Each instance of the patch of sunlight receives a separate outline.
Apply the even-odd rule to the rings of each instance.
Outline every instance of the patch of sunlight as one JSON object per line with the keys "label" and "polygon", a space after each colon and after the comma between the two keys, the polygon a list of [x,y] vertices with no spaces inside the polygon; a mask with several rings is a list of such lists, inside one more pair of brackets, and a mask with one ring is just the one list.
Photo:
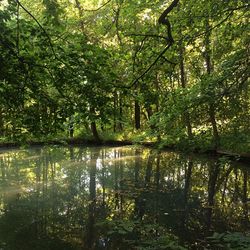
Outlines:
{"label": "patch of sunlight", "polygon": [[99,157],[96,161],[96,167],[99,171],[100,170],[103,168],[102,161]]}
{"label": "patch of sunlight", "polygon": [[113,162],[123,161],[128,160],[133,160],[136,156],[137,155],[132,155],[130,156],[124,156],[116,158],[104,159],[104,161],[106,164],[107,162],[109,166],[111,166]]}
{"label": "patch of sunlight", "polygon": [[36,156],[31,156],[23,158],[24,161],[31,160],[39,159],[41,156],[39,155],[34,155]]}
{"label": "patch of sunlight", "polygon": [[142,20],[145,21],[146,20],[150,20],[152,15],[152,9],[146,9],[144,10],[140,13],[136,15]]}
{"label": "patch of sunlight", "polygon": [[4,203],[0,203],[0,216],[4,214],[5,213],[4,208]]}
{"label": "patch of sunlight", "polygon": [[4,10],[4,9],[8,4],[8,0],[0,0],[0,10]]}

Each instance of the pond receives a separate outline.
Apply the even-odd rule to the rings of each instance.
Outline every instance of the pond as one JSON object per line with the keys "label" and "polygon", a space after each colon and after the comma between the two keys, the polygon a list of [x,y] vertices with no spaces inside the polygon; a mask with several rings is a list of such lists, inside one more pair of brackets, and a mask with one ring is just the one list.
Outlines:
{"label": "pond", "polygon": [[[50,146],[25,149],[0,150],[0,250],[17,250],[101,249],[225,249],[219,241],[228,239],[234,241],[240,241],[245,250],[250,248],[248,237],[250,229],[249,220],[249,206],[250,168],[238,162],[231,162],[225,158],[211,158],[194,155],[186,155],[174,152],[159,152],[153,149],[138,147],[69,147]],[[208,238],[215,232],[214,238]]]}

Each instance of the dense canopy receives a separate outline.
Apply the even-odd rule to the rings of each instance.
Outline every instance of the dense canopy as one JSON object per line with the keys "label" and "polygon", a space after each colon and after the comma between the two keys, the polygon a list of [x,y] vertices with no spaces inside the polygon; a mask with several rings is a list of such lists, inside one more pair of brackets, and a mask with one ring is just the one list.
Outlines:
{"label": "dense canopy", "polygon": [[173,145],[185,148],[222,148],[240,152],[249,150],[250,91],[248,82],[249,70],[248,1],[244,0],[185,0],[175,1],[157,0],[153,1],[125,0],[0,0],[0,135],[3,140],[23,141],[40,139],[74,137],[85,138],[91,136],[97,141],[105,138],[159,141],[163,145]]}

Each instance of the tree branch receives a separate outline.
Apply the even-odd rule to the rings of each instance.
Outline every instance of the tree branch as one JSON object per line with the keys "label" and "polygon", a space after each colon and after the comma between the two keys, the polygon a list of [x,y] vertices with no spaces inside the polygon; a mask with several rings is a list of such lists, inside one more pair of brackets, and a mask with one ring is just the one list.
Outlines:
{"label": "tree branch", "polygon": [[143,73],[138,77],[134,80],[128,88],[130,88],[134,86],[134,85],[138,83],[138,81],[146,75],[153,67],[165,53],[171,46],[173,44],[169,43],[170,44],[166,47],[164,49],[157,57],[153,63],[143,72],[145,73]]}
{"label": "tree branch", "polygon": [[167,17],[168,14],[172,11],[174,7],[176,7],[179,1],[180,0],[173,0],[173,1],[168,8],[164,10],[164,11],[161,15],[158,20],[159,24],[161,24],[167,26],[167,36],[165,39],[167,40],[168,44],[164,49],[157,57],[151,65],[138,77],[132,82],[128,88],[130,88],[137,84],[139,80],[143,78],[153,67],[166,52],[172,45],[174,42],[174,38],[173,40],[171,29],[171,25]]}
{"label": "tree branch", "polygon": [[170,64],[174,65],[174,66],[178,64],[175,62],[173,62],[168,59],[164,56],[162,56],[163,59]]}
{"label": "tree branch", "polygon": [[171,25],[167,17],[168,14],[172,11],[174,7],[176,7],[179,1],[180,0],[174,0],[166,10],[165,8],[165,10],[161,15],[158,20],[159,24],[161,24],[167,26],[167,40],[171,43],[175,42],[174,41],[173,36],[172,38]]}
{"label": "tree branch", "polygon": [[31,16],[34,21],[36,22],[47,38],[48,41],[51,48],[53,54],[55,58],[57,58],[52,42],[50,37],[46,31],[37,19],[22,5],[19,0],[16,0],[17,4],[30,16]]}
{"label": "tree branch", "polygon": [[166,24],[165,21],[166,23],[167,16],[172,10],[175,6],[176,7],[179,1],[180,0],[174,0],[170,5],[161,15],[158,20],[159,24]]}
{"label": "tree branch", "polygon": [[[218,27],[226,21],[231,17],[234,11],[231,11],[224,19],[215,25],[211,27],[207,30],[203,32],[193,36],[193,37],[190,38],[189,43],[193,41],[193,39],[195,39],[196,38],[204,35],[216,28]],[[186,39],[185,38],[185,37],[181,39],[182,40]]]}

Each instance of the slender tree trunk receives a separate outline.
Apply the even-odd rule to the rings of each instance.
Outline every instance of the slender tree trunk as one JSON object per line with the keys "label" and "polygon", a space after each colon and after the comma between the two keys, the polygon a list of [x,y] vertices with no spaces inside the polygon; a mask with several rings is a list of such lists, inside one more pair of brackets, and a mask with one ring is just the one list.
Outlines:
{"label": "slender tree trunk", "polygon": [[4,124],[3,111],[4,110],[0,109],[0,136],[3,136],[4,134]]}
{"label": "slender tree trunk", "polygon": [[[91,131],[93,136],[95,140],[95,141],[99,142],[101,141],[98,133],[96,123],[95,121],[91,121]],[[95,111],[93,107],[90,108],[90,112],[93,116],[95,115]]]}
{"label": "slender tree trunk", "polygon": [[[182,88],[186,88],[187,83],[186,78],[185,70],[184,59],[184,49],[181,43],[179,46],[179,50],[180,66],[180,70],[181,84]],[[190,115],[188,110],[187,108],[184,112],[183,117],[184,122],[187,129],[188,138],[191,139],[192,139],[192,128],[190,119]]]}
{"label": "slender tree trunk", "polygon": [[153,115],[153,111],[151,106],[149,106],[146,108],[148,120],[150,120],[151,116]]}
{"label": "slender tree trunk", "polygon": [[[206,22],[206,26],[205,45],[205,59],[207,74],[209,75],[212,73],[213,69],[213,67],[211,57],[211,43],[210,39],[211,35],[209,20],[209,18],[207,18]],[[218,129],[216,119],[216,110],[214,100],[215,99],[211,98],[209,104],[209,118],[212,126],[213,132],[213,138],[215,146],[215,149],[217,149],[219,145],[219,141],[220,141]]]}
{"label": "slender tree trunk", "polygon": [[69,120],[69,137],[72,138],[73,138],[74,134],[74,121],[73,117],[70,117]]}
{"label": "slender tree trunk", "polygon": [[138,101],[139,100],[135,100],[134,108],[135,118],[135,126],[136,130],[139,130],[141,127],[140,112],[140,105]]}
{"label": "slender tree trunk", "polygon": [[123,126],[121,120],[122,122],[123,111],[122,104],[123,106],[122,101],[122,97],[120,92],[119,95],[119,118],[118,127],[119,131],[122,131],[123,130]]}
{"label": "slender tree trunk", "polygon": [[114,101],[113,106],[114,104],[113,117],[113,132],[116,132],[117,124],[117,104],[118,100],[117,100],[118,98],[117,93],[118,92],[114,91]]}

